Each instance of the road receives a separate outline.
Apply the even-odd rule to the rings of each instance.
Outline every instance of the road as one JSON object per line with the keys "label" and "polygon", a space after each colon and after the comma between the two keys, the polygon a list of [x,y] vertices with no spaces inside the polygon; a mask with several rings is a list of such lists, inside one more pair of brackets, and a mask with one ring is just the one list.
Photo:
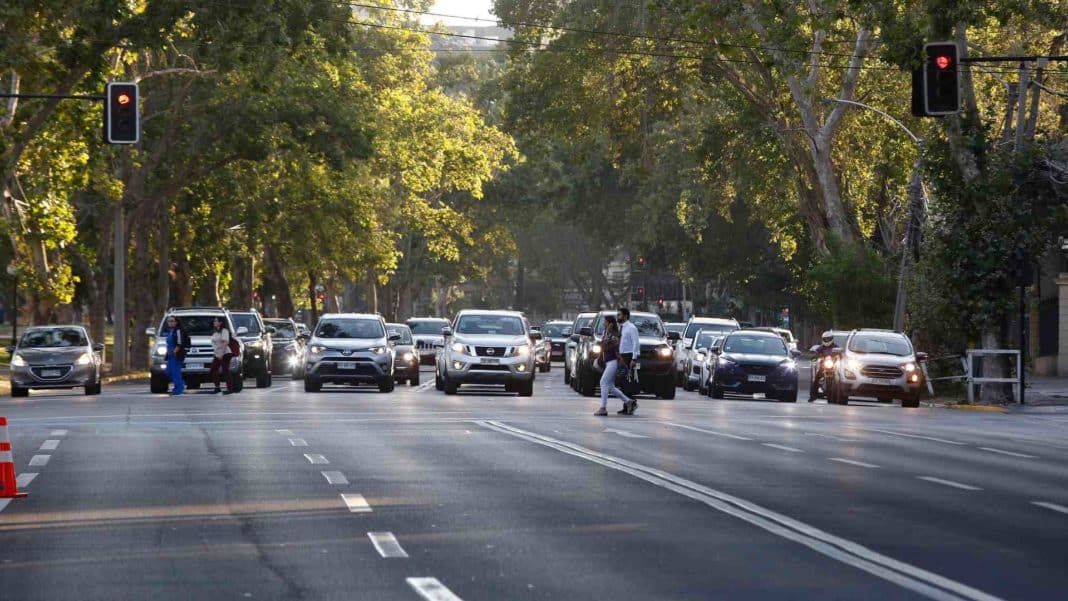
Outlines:
{"label": "road", "polygon": [[641,400],[637,416],[592,417],[597,401],[580,397],[565,387],[558,367],[538,379],[534,399],[468,389],[449,398],[427,386],[393,392],[332,390],[306,395],[296,382],[276,378],[275,387],[227,397],[196,393],[174,398],[147,394],[147,384],[114,385],[97,398],[58,392],[0,401],[0,415],[8,416],[18,472],[30,498],[0,505],[0,598],[25,600],[344,599],[514,600],[519,599],[1063,599],[1068,583],[1064,546],[1068,533],[1068,414],[988,414],[858,403],[847,407],[740,400],[713,401],[680,391],[675,401]]}

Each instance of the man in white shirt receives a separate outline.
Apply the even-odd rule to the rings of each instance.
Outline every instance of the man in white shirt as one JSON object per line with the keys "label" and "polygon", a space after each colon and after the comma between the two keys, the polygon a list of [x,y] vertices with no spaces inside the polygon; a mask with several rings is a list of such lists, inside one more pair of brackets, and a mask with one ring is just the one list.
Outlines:
{"label": "man in white shirt", "polygon": [[[617,310],[617,318],[621,328],[621,334],[619,350],[620,362],[626,369],[629,375],[635,364],[640,354],[640,347],[639,334],[635,325],[630,322],[630,312],[628,308],[622,307]],[[633,399],[624,404],[624,408],[617,413],[625,415],[633,415],[637,405],[637,401]]]}

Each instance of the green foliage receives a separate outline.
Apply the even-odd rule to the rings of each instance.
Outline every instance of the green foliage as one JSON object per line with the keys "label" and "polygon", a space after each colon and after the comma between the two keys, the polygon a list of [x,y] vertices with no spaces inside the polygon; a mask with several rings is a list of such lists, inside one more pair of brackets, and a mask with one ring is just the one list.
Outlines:
{"label": "green foliage", "polygon": [[860,327],[880,327],[889,328],[892,324],[892,314],[893,304],[888,304],[885,299],[894,299],[895,281],[886,260],[871,249],[832,239],[830,254],[819,259],[806,273],[802,293],[811,312],[830,327],[841,329],[850,329]]}

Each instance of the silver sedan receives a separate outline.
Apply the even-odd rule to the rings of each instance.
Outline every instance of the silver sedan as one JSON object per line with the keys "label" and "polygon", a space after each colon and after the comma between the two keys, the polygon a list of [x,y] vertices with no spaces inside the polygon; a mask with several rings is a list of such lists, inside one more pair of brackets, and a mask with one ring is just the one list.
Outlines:
{"label": "silver sedan", "polygon": [[83,386],[87,395],[99,395],[101,388],[101,358],[99,352],[103,350],[103,344],[93,344],[84,328],[72,325],[32,327],[25,331],[17,346],[7,348],[11,355],[11,396],[16,397],[26,397],[31,389],[69,389]]}

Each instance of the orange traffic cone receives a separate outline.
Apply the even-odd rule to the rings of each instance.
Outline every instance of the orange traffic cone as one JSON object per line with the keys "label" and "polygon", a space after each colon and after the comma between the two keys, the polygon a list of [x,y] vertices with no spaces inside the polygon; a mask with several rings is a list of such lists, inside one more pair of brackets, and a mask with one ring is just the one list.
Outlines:
{"label": "orange traffic cone", "polygon": [[8,435],[6,417],[0,417],[0,498],[16,498],[29,496],[28,494],[18,492],[11,444]]}

